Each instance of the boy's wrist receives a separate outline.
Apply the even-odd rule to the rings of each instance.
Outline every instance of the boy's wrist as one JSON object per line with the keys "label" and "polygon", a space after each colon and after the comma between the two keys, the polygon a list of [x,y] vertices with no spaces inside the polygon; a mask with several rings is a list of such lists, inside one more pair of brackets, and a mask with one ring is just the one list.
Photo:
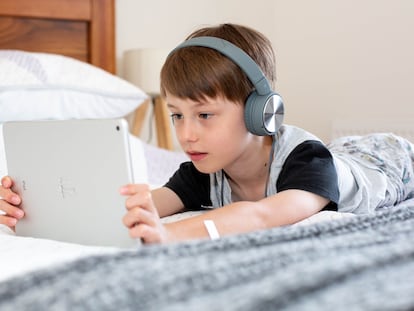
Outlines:
{"label": "boy's wrist", "polygon": [[163,235],[163,239],[162,243],[170,243],[177,242],[178,240],[175,235],[171,224],[164,224],[163,227],[163,231],[164,231]]}

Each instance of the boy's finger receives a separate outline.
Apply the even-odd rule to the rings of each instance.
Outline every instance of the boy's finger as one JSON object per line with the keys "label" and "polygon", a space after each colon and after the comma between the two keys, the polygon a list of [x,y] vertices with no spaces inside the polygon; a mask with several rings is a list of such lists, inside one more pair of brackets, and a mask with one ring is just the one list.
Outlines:
{"label": "boy's finger", "polygon": [[10,177],[8,176],[6,176],[1,179],[1,183],[4,188],[10,188],[12,185],[12,181]]}
{"label": "boy's finger", "polygon": [[15,206],[9,204],[3,199],[1,200],[0,201],[0,211],[2,211],[4,215],[5,214],[13,217],[19,219],[23,218],[25,213],[24,212],[23,210]]}
{"label": "boy's finger", "polygon": [[6,202],[10,203],[14,205],[19,205],[21,202],[21,198],[17,195],[13,193],[12,194],[10,190],[7,190],[9,191],[5,193],[7,194],[0,195],[0,200],[2,200]]}
{"label": "boy's finger", "polygon": [[120,194],[123,195],[133,195],[139,192],[151,191],[148,185],[144,184],[127,184],[129,185],[125,185],[119,189]]}

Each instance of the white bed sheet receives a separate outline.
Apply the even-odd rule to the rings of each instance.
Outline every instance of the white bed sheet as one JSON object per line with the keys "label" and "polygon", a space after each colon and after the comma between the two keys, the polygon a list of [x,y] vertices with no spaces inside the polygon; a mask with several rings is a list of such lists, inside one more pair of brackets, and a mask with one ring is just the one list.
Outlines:
{"label": "white bed sheet", "polygon": [[49,267],[56,264],[62,264],[84,256],[88,256],[116,251],[116,248],[87,246],[42,239],[16,236],[10,229],[4,226],[0,225],[0,282],[13,277],[39,269]]}
{"label": "white bed sheet", "polygon": [[4,150],[3,133],[3,128],[1,122],[0,124],[0,178],[1,178],[7,174],[7,170],[6,159]]}

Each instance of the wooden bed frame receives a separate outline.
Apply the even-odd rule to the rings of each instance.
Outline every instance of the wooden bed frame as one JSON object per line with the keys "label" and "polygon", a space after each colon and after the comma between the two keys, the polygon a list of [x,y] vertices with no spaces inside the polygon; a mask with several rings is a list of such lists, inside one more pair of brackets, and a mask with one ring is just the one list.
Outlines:
{"label": "wooden bed frame", "polygon": [[116,70],[115,53],[115,13],[114,0],[0,0],[0,49],[16,49],[37,52],[46,52],[60,54],[76,58],[102,68],[114,74]]}
{"label": "wooden bed frame", "polygon": [[[0,49],[14,49],[33,52],[43,52],[59,54],[75,58],[101,68],[113,74],[116,74],[115,33],[115,0],[0,0]],[[158,146],[168,149],[173,149],[167,110],[164,102],[160,103],[154,103],[154,112],[157,132]],[[142,119],[148,108],[148,104],[142,105],[133,115],[131,128],[131,132],[138,136],[140,132]]]}

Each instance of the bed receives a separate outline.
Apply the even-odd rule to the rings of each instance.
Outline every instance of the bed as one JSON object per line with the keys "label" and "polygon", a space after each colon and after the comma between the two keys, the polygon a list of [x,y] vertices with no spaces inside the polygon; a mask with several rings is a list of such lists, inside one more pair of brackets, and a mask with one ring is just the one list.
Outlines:
{"label": "bed", "polygon": [[[177,244],[154,246],[142,246],[127,250],[107,247],[88,246],[30,237],[18,237],[6,227],[0,227],[0,310],[9,310],[275,310],[409,310],[414,308],[414,284],[412,277],[414,270],[414,200],[408,200],[392,208],[371,215],[359,216],[325,211],[294,225],[221,238],[217,240],[197,240]],[[138,88],[115,76],[114,0],[1,0],[0,8],[0,123],[10,120],[33,119],[96,118],[136,116],[130,129],[139,129],[148,96]],[[131,142],[137,167],[146,172],[148,182],[154,186],[161,185],[185,158],[183,154],[147,144],[132,134]],[[0,176],[8,172],[0,151]],[[186,214],[163,220],[170,221],[193,215]],[[29,96],[32,105],[26,104]]]}

